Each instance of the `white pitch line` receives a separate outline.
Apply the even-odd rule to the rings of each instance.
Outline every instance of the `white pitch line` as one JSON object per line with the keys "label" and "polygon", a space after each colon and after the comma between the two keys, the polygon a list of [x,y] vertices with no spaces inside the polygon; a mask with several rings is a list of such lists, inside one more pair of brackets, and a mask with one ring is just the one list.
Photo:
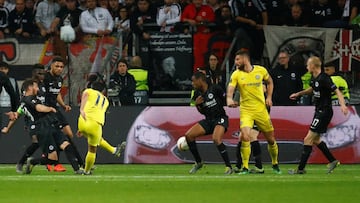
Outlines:
{"label": "white pitch line", "polygon": [[296,175],[296,177],[292,177],[288,175],[258,175],[260,176],[252,175],[245,175],[247,176],[235,175],[228,176],[222,175],[218,176],[200,175],[195,176],[191,175],[140,175],[134,176],[120,175],[116,176],[112,175],[96,175],[88,176],[66,175],[47,176],[41,175],[16,175],[12,176],[0,176],[1,181],[35,181],[49,181],[47,182],[68,180],[85,181],[108,182],[113,182],[132,181],[134,182],[147,180],[146,181],[158,182],[163,181],[189,181],[193,182],[212,181],[217,181],[220,179],[228,181],[255,182],[266,182],[270,181],[275,182],[311,182],[315,181],[328,182],[336,182],[340,181],[345,182],[360,182],[360,176],[355,176],[344,179],[343,176],[341,180],[334,175],[330,175],[329,178],[324,179],[323,177],[315,177],[303,175]]}

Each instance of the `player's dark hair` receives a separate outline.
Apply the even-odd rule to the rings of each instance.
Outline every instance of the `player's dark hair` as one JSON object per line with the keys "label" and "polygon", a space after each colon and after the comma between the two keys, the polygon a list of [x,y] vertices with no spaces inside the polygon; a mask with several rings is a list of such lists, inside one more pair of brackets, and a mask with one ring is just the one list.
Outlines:
{"label": "player's dark hair", "polygon": [[24,91],[25,91],[31,86],[35,83],[37,82],[33,79],[31,78],[27,78],[29,79],[25,79],[22,85],[21,90]]}
{"label": "player's dark hair", "polygon": [[244,49],[242,49],[238,50],[235,54],[235,56],[239,55],[242,56],[246,56],[250,58],[250,54],[248,50]]}
{"label": "player's dark hair", "polygon": [[60,62],[65,63],[64,59],[60,56],[54,56],[51,63],[52,63],[52,64],[56,62]]}
{"label": "player's dark hair", "polygon": [[201,79],[201,80],[206,82],[206,75],[203,73],[199,71],[198,71],[193,74],[193,75],[195,79]]}
{"label": "player's dark hair", "polygon": [[95,81],[91,83],[91,88],[98,91],[102,92],[106,87],[106,86],[103,82],[99,81]]}

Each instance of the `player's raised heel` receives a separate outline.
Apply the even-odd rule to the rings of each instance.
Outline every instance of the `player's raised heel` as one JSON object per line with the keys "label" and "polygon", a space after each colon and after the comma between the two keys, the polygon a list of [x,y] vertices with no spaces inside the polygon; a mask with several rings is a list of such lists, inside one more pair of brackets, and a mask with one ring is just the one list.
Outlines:
{"label": "player's raised heel", "polygon": [[327,165],[328,169],[327,173],[329,174],[333,172],[334,169],[340,165],[340,161],[336,160],[335,160],[331,162]]}

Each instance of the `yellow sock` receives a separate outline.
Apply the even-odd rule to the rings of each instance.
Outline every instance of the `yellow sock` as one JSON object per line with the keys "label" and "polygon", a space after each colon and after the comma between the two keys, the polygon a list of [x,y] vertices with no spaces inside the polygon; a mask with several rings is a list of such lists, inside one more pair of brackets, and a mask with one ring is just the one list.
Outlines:
{"label": "yellow sock", "polygon": [[245,168],[249,169],[249,160],[251,152],[250,141],[242,141],[241,144],[241,153],[243,168]]}
{"label": "yellow sock", "polygon": [[110,145],[106,140],[102,139],[101,139],[100,143],[100,147],[104,149],[112,154],[114,154],[116,149],[116,148]]}
{"label": "yellow sock", "polygon": [[276,142],[275,141],[273,145],[268,144],[268,151],[270,155],[272,161],[272,165],[278,164],[278,146]]}
{"label": "yellow sock", "polygon": [[90,172],[90,171],[93,166],[95,162],[96,157],[96,153],[88,152],[85,159],[85,172]]}

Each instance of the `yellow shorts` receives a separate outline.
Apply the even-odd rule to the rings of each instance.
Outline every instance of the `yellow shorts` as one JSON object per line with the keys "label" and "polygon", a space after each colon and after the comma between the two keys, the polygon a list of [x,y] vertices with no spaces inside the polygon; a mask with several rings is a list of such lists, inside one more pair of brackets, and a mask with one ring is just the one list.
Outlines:
{"label": "yellow shorts", "polygon": [[99,145],[102,138],[102,127],[98,122],[91,120],[87,120],[85,121],[82,116],[79,116],[78,123],[78,128],[79,132],[83,134],[83,136],[87,138],[88,144],[91,146],[97,146]]}
{"label": "yellow shorts", "polygon": [[268,112],[265,107],[264,110],[259,112],[251,112],[244,110],[240,112],[240,128],[246,127],[253,128],[255,122],[261,132],[267,132],[274,131],[274,129]]}

